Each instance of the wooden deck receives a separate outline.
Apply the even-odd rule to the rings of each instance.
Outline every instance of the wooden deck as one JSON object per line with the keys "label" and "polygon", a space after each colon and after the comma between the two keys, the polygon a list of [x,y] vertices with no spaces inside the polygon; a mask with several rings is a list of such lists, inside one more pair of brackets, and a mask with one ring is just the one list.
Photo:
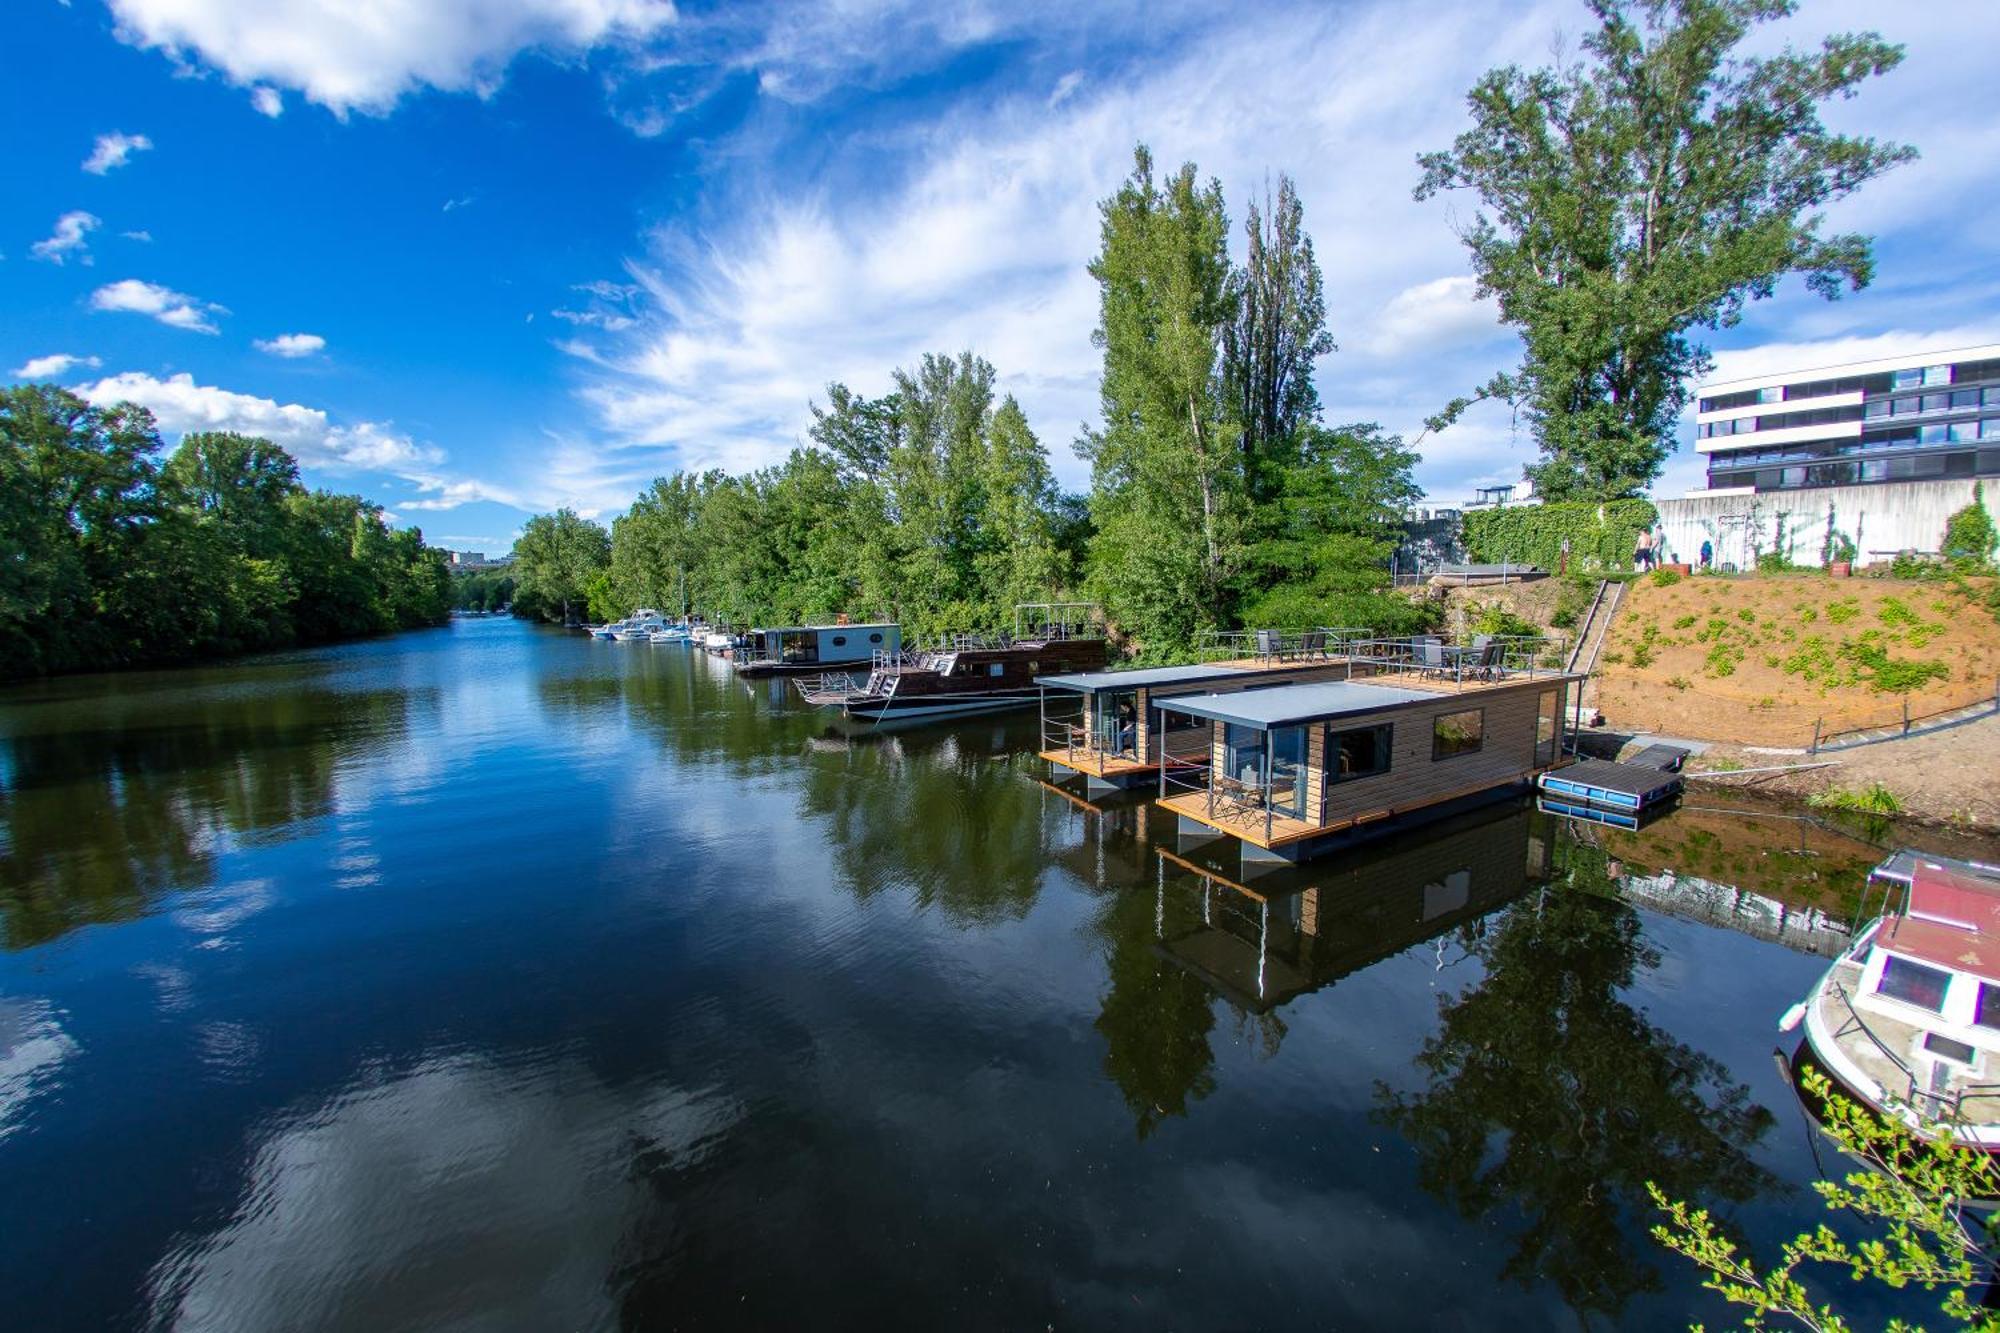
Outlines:
{"label": "wooden deck", "polygon": [[1483,781],[1404,803],[1371,809],[1322,825],[1282,815],[1272,816],[1267,836],[1264,810],[1243,803],[1226,801],[1218,795],[1211,813],[1206,791],[1189,792],[1159,800],[1160,806],[1260,848],[1269,849],[1352,829],[1356,827],[1472,796],[1484,791],[1496,791],[1530,781],[1535,770],[1526,770],[1502,779]]}
{"label": "wooden deck", "polygon": [[[1157,772],[1160,764],[1154,759],[1134,759],[1128,756],[1109,754],[1080,745],[1045,749],[1036,752],[1039,758],[1086,775],[1109,779]],[[1167,767],[1169,772],[1181,772],[1202,767],[1206,751],[1196,751],[1194,757],[1168,756]]]}

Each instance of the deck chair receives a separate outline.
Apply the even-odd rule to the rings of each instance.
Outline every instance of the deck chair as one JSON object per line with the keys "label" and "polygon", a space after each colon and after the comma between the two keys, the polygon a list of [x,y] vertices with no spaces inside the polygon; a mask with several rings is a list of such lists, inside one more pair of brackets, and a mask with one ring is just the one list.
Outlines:
{"label": "deck chair", "polygon": [[1255,634],[1256,651],[1260,658],[1277,659],[1280,655],[1280,634],[1273,630],[1257,630]]}
{"label": "deck chair", "polygon": [[1442,644],[1436,637],[1422,636],[1413,641],[1417,667],[1421,677],[1440,677],[1447,674]]}
{"label": "deck chair", "polygon": [[1310,631],[1302,636],[1299,656],[1310,659],[1322,659],[1326,657],[1326,635],[1324,631]]}
{"label": "deck chair", "polygon": [[1497,639],[1489,638],[1483,645],[1478,645],[1479,650],[1474,669],[1475,674],[1479,679],[1492,680],[1499,678],[1504,668],[1504,645]]}

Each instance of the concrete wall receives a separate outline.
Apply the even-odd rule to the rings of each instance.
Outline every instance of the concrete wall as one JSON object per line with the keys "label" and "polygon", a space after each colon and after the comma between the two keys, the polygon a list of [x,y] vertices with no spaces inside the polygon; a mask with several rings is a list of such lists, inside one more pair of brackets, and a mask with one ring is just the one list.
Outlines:
{"label": "concrete wall", "polygon": [[1972,502],[1973,479],[1894,482],[1870,485],[1657,500],[1669,560],[1696,563],[1703,540],[1713,542],[1716,562],[1749,569],[1757,554],[1785,547],[1794,564],[1819,565],[1829,525],[1853,541],[1857,549],[1856,564],[1885,562],[1902,550],[1936,552],[1949,516]]}

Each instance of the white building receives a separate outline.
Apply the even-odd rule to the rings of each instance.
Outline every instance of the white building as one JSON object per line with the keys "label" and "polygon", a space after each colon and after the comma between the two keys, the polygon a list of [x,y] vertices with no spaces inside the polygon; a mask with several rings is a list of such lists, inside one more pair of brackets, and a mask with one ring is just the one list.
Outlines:
{"label": "white building", "polygon": [[1704,540],[1712,544],[1717,563],[1746,569],[1762,554],[1782,550],[1793,563],[1813,565],[1847,556],[1860,565],[1888,559],[1900,552],[1936,552],[1948,515],[1970,503],[1977,479],[2000,478],[2000,344],[1956,349],[1915,351],[1901,356],[1704,384],[1698,398],[1696,450],[1708,458],[1708,486],[1657,504],[1670,559],[1694,561]]}

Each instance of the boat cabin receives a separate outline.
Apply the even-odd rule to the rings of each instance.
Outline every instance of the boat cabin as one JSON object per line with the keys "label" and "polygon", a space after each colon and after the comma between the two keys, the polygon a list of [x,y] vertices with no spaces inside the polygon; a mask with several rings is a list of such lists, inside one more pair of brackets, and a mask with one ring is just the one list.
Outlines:
{"label": "boat cabin", "polygon": [[832,666],[869,664],[881,653],[893,659],[901,650],[900,626],[890,623],[800,626],[751,629],[737,650],[735,662],[737,671],[747,676],[816,672]]}
{"label": "boat cabin", "polygon": [[1812,1003],[1808,1031],[1815,1054],[1840,1081],[1879,1107],[1889,1102],[1916,1107],[1926,1119],[1961,1120],[1969,1138],[2000,1148],[2000,869],[1903,853],[1877,869],[1876,878],[1895,881],[1898,868],[1908,875],[1902,909],[1876,918],[1831,970]]}
{"label": "boat cabin", "polygon": [[1518,675],[1456,682],[1392,673],[1162,699],[1156,706],[1171,719],[1185,719],[1209,753],[1205,767],[1157,765],[1161,804],[1180,815],[1183,834],[1236,837],[1245,863],[1300,860],[1355,836],[1522,787],[1538,773],[1563,763],[1562,741],[1569,691],[1580,678],[1552,668]]}

